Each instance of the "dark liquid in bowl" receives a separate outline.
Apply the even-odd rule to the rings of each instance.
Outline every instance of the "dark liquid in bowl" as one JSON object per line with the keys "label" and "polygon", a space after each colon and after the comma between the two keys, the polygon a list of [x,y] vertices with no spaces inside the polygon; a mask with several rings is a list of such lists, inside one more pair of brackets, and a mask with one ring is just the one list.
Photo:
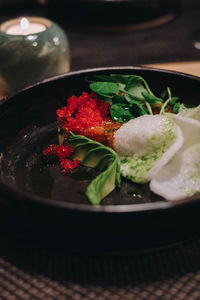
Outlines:
{"label": "dark liquid in bowl", "polygon": [[[54,143],[58,143],[57,138],[57,128],[55,123],[45,127],[39,128],[35,128],[27,135],[19,134],[17,138],[18,142],[8,150],[8,155],[3,165],[9,163],[9,168],[7,172],[4,170],[7,168],[2,167],[2,171],[9,181],[10,179],[19,188],[25,189],[31,193],[43,197],[52,199],[58,201],[89,204],[87,197],[85,196],[85,192],[89,183],[99,174],[93,169],[80,166],[70,174],[63,174],[57,163],[49,165],[44,162],[42,154],[43,149],[50,144]],[[102,205],[118,205],[143,203],[164,200],[151,192],[148,184],[135,184],[127,180],[122,179],[121,189],[117,188],[101,202]]]}

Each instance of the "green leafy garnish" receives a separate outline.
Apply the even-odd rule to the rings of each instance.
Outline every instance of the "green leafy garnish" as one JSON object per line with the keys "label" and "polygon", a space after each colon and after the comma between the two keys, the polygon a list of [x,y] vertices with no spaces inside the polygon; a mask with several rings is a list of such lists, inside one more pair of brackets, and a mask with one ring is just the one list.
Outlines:
{"label": "green leafy garnish", "polygon": [[173,106],[173,110],[171,111],[175,114],[178,114],[179,113],[181,109],[187,109],[185,105],[182,103],[178,102],[174,104],[176,105]]}
{"label": "green leafy garnish", "polygon": [[137,76],[134,76],[130,78],[125,87],[124,93],[126,93],[131,96],[136,100],[140,101],[144,101],[145,99],[143,95],[144,92],[148,92],[147,91],[144,85],[143,86],[143,81],[141,77]]}
{"label": "green leafy garnish", "polygon": [[108,97],[113,97],[114,95],[118,95],[119,91],[118,85],[112,82],[104,82],[98,81],[90,84],[90,88],[96,93],[101,96]]}
{"label": "green leafy garnish", "polygon": [[115,103],[117,104],[112,104],[111,107],[110,112],[112,119],[116,120],[116,121],[124,123],[124,122],[128,122],[129,120],[133,119],[133,115],[131,111],[131,106],[127,104],[119,103]]}
{"label": "green leafy garnish", "polygon": [[99,205],[102,199],[106,197],[110,193],[114,190],[116,186],[120,187],[121,178],[120,175],[120,161],[118,156],[112,149],[90,139],[84,136],[76,135],[71,132],[68,138],[68,142],[73,145],[74,149],[73,159],[77,159],[81,161],[81,164],[85,166],[94,168],[101,172],[89,185],[86,191],[86,195],[91,203],[94,205]]}
{"label": "green leafy garnish", "polygon": [[109,102],[111,105],[110,113],[112,118],[117,121],[123,123],[142,115],[147,114],[153,114],[153,108],[156,107],[161,110],[161,113],[166,112],[165,111],[169,106],[173,107],[178,99],[177,97],[172,97],[170,88],[167,88],[164,92],[160,98],[154,95],[146,81],[141,76],[135,75],[109,74],[111,75],[99,75],[95,77],[100,81],[97,81],[90,83],[90,89],[100,96],[102,100]]}
{"label": "green leafy garnish", "polygon": [[162,99],[157,97],[153,95],[148,93],[149,92],[144,91],[143,93],[142,91],[142,94],[145,100],[146,101],[150,104],[152,105],[157,104],[159,104],[163,102],[163,101]]}
{"label": "green leafy garnish", "polygon": [[[176,102],[178,99],[178,97],[172,97],[170,88],[169,87],[166,89],[166,93],[164,93],[165,98],[168,94],[168,97],[162,106],[161,111],[160,109],[160,114],[163,114],[168,106],[173,106],[172,111],[173,113],[173,109],[174,110],[174,111],[178,109],[175,109],[174,108],[174,107],[176,103]],[[178,112],[180,110],[176,111]]]}

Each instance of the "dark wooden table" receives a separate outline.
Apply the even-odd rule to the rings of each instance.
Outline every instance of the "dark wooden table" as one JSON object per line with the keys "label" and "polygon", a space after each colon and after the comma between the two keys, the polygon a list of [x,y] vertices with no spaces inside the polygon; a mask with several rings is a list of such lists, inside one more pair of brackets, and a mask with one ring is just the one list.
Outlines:
{"label": "dark wooden table", "polygon": [[[67,18],[60,18],[58,14],[54,14],[45,7],[21,7],[7,10],[2,8],[0,11],[0,22],[16,16],[25,15],[35,15],[44,16],[53,20],[63,27],[67,34],[71,45],[71,70],[75,70],[88,68],[108,66],[122,66],[159,63],[163,62],[192,61],[196,61],[200,60],[200,50],[196,49],[193,44],[193,40],[198,31],[200,32],[200,25],[199,21],[200,11],[200,2],[195,0],[185,0],[181,12],[175,18],[167,17],[166,20],[172,20],[164,24],[162,18],[154,21],[154,23],[144,25],[145,30],[138,30],[138,27],[132,24],[121,26],[108,26],[101,27],[93,25],[91,26],[85,26],[72,21],[69,22]],[[154,28],[148,28],[149,26]]]}

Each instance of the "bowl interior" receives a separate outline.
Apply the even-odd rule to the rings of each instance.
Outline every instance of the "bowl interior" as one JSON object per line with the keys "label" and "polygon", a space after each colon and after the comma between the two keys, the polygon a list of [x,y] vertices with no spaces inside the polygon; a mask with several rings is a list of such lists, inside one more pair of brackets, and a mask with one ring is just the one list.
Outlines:
{"label": "bowl interior", "polygon": [[[144,77],[156,95],[159,97],[166,87],[170,87],[173,95],[179,97],[180,101],[190,104],[198,105],[200,85],[200,80],[194,77],[176,73],[143,68],[134,68],[129,67],[125,68],[119,68],[107,68],[69,73],[64,76],[60,76],[29,88],[13,96],[9,99],[4,101],[0,106],[0,148],[1,160],[0,173],[1,171],[0,182],[1,186],[5,186],[9,189],[25,193],[33,198],[38,196],[42,199],[48,199],[54,203],[63,203],[64,206],[69,203],[78,204],[89,204],[85,194],[86,187],[89,183],[96,175],[95,171],[88,168],[80,167],[76,171],[69,175],[62,174],[58,166],[52,166],[48,167],[42,160],[42,150],[51,143],[57,143],[56,109],[65,105],[67,98],[74,94],[78,96],[84,91],[88,91],[88,79],[92,79],[97,74],[107,74],[111,73],[130,74],[136,74]],[[121,190],[117,189],[102,201],[102,205],[117,205],[153,203],[156,202],[164,202],[165,200],[150,192],[148,185],[140,185],[131,183],[123,179]]]}

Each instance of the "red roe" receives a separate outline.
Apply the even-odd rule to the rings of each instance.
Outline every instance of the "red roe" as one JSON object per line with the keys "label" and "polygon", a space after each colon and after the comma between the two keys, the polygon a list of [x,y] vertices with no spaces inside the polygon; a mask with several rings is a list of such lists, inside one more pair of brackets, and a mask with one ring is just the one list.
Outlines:
{"label": "red roe", "polygon": [[60,165],[62,169],[62,172],[65,173],[69,172],[76,168],[77,168],[78,164],[79,166],[80,161],[78,160],[73,161],[69,159],[61,159],[60,161]]}
{"label": "red roe", "polygon": [[[78,98],[74,95],[67,99],[66,106],[61,108],[56,111],[57,117],[57,123],[60,128],[64,129],[67,133],[71,131],[76,134],[84,135],[92,139],[100,142],[106,145],[112,146],[114,133],[122,124],[118,122],[113,121],[110,116],[110,104],[99,99],[93,91],[89,93],[83,92]],[[59,145],[53,144],[43,150],[43,154],[47,161],[54,159],[54,161],[58,160],[62,171],[64,173],[70,172],[74,169],[79,165],[80,161],[76,160],[74,161],[69,158],[73,152],[74,148],[67,143],[63,145]]]}
{"label": "red roe", "polygon": [[74,150],[72,146],[67,144],[63,145],[60,145],[52,144],[43,150],[43,155],[48,157],[49,156],[53,156],[58,158],[59,159],[59,163],[63,173],[66,173],[71,171],[77,167],[81,161],[77,160],[74,161],[68,158],[73,152]]}
{"label": "red roe", "polygon": [[61,108],[57,110],[57,118],[58,126],[65,129],[69,132],[70,130],[76,134],[84,135],[84,130],[92,127],[101,126],[103,122],[109,115],[110,108],[110,104],[106,102],[100,100],[94,92],[89,93],[83,92],[81,96],[77,97],[74,95],[68,98],[66,106]]}

